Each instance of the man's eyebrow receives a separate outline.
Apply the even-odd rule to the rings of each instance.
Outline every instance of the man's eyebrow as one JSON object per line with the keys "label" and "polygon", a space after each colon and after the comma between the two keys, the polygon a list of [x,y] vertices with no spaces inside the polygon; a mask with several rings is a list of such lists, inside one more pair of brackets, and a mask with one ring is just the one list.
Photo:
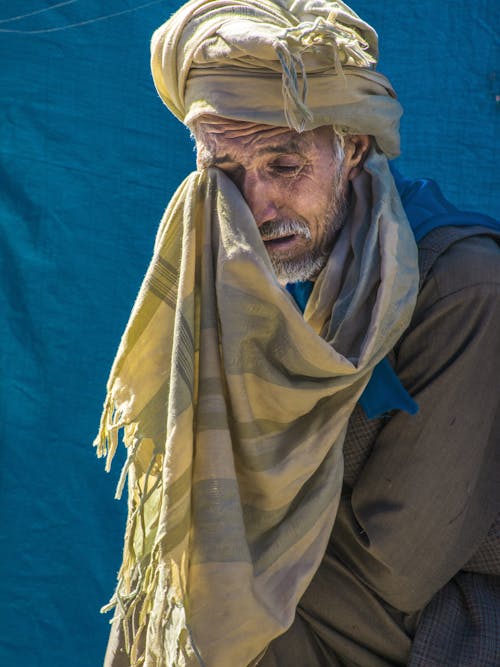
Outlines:
{"label": "man's eyebrow", "polygon": [[[286,153],[303,153],[298,143],[296,140],[292,139],[282,144],[266,146],[258,150],[256,154],[260,156],[271,153],[273,154]],[[223,154],[225,155],[211,157],[210,164],[214,166],[225,163],[234,163],[234,158],[228,154]]]}
{"label": "man's eyebrow", "polygon": [[303,152],[300,147],[299,143],[294,139],[292,139],[282,144],[266,146],[258,150],[257,154],[262,155],[268,153],[297,153],[301,154]]}

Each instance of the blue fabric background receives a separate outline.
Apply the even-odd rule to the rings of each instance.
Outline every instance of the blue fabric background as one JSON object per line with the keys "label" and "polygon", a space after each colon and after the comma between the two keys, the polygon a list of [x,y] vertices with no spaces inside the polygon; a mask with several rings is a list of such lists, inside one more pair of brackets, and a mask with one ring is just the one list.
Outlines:
{"label": "blue fabric background", "polygon": [[[120,463],[106,476],[90,445],[96,433],[108,371],[151,252],[153,240],[162,211],[179,182],[194,166],[194,153],[186,130],[165,110],[155,92],[149,73],[149,39],[153,30],[178,6],[178,2],[129,0],[18,0],[0,3],[0,254],[2,323],[0,333],[0,666],[5,667],[94,667],[101,664],[108,632],[107,619],[97,612],[112,594],[121,552],[126,503],[112,500]],[[468,2],[353,0],[353,8],[377,27],[381,40],[381,70],[390,77],[407,112],[403,120],[403,154],[398,166],[407,175],[436,177],[447,196],[459,206],[498,216],[498,97],[500,90],[496,30],[500,19],[496,0]]]}

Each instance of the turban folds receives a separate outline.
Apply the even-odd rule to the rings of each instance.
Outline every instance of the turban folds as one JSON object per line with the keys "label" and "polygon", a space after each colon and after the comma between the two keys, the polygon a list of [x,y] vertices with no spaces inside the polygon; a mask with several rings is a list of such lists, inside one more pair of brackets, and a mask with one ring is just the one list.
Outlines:
{"label": "turban folds", "polygon": [[188,125],[204,114],[213,114],[232,119],[289,127],[302,131],[333,123],[345,133],[369,134],[375,137],[379,148],[390,158],[399,155],[399,121],[402,109],[388,80],[373,69],[378,57],[377,36],[374,30],[343,3],[323,0],[232,0],[225,2],[210,0],[190,0],[153,34],[151,46],[151,62],[153,78],[160,97],[177,118]]}

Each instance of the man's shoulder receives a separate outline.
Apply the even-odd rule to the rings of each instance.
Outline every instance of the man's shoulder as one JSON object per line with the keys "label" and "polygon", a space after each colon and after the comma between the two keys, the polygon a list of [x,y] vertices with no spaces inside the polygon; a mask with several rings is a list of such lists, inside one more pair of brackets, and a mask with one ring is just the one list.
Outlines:
{"label": "man's shoulder", "polygon": [[430,292],[430,285],[434,288],[437,296],[442,296],[472,287],[489,285],[498,286],[500,279],[500,222],[482,213],[460,210],[445,198],[438,185],[432,179],[409,179],[404,177],[391,165],[396,186],[419,248],[419,266],[424,293]]}
{"label": "man's shoulder", "polygon": [[483,235],[474,235],[459,240],[453,243],[435,259],[428,276],[428,282],[439,298],[472,288],[488,289],[488,285],[495,289],[500,288],[500,246],[496,239]]}
{"label": "man's shoulder", "polygon": [[[425,246],[429,244],[429,238],[435,240],[434,233],[442,229],[446,241],[446,236],[460,236],[455,230],[462,230],[464,236],[488,232],[500,241],[500,222],[489,216],[476,211],[468,211],[460,210],[444,196],[438,184],[430,178],[411,179],[403,176],[394,165],[390,164],[391,171],[404,209],[417,242]],[[442,243],[442,238],[438,236],[439,243]]]}

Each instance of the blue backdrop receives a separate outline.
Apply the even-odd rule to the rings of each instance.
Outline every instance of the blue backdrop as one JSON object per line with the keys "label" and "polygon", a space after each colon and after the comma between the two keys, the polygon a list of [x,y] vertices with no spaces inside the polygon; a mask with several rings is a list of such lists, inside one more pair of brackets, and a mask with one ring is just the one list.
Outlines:
{"label": "blue backdrop", "polygon": [[[111,597],[121,552],[126,503],[112,500],[120,463],[106,476],[90,445],[97,429],[108,371],[147,263],[160,215],[177,185],[194,166],[194,152],[186,130],[165,110],[156,94],[149,73],[149,37],[179,4],[173,1],[99,0],[4,0],[0,2],[0,252],[2,323],[0,333],[0,666],[5,667],[94,667],[102,662],[108,630],[107,620],[98,610]],[[381,41],[381,70],[390,77],[407,112],[403,120],[403,155],[398,164],[405,174],[435,177],[448,197],[461,206],[498,216],[498,119],[500,68],[496,70],[498,7],[496,0],[446,1],[352,0],[353,8],[377,27]]]}

